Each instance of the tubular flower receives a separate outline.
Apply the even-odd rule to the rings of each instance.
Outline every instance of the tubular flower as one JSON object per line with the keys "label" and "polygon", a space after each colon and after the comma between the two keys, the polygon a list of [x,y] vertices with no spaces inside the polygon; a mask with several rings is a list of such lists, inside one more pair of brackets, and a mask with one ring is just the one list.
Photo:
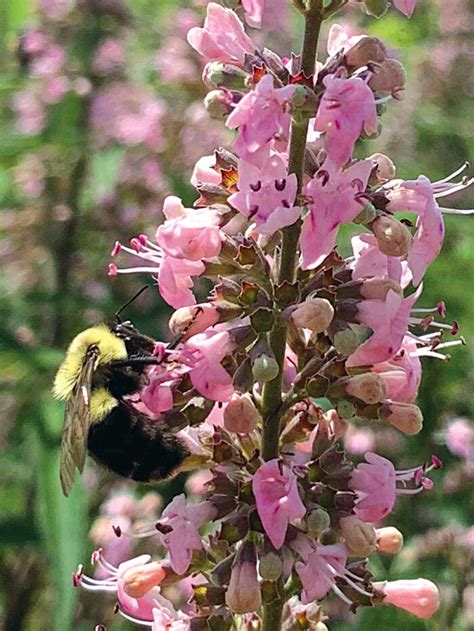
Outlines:
{"label": "tubular flower", "polygon": [[393,508],[397,495],[410,494],[415,494],[432,487],[432,481],[426,477],[426,473],[441,466],[437,458],[433,457],[433,464],[429,467],[422,466],[407,470],[397,471],[389,460],[369,451],[365,456],[366,463],[359,464],[351,475],[349,486],[357,495],[355,514],[363,521],[370,523],[376,523],[388,515]]}
{"label": "tubular flower", "polygon": [[326,89],[322,97],[315,120],[315,131],[326,133],[324,145],[330,161],[338,168],[346,164],[351,158],[355,143],[364,130],[368,135],[377,132],[377,115],[374,94],[365,81],[357,77],[347,79],[339,78],[335,75],[329,75],[322,80]]}
{"label": "tubular flower", "polygon": [[194,335],[186,341],[179,356],[180,361],[190,369],[189,374],[194,387],[204,396],[214,401],[228,402],[234,391],[232,384],[232,378],[220,363],[224,357],[232,352],[232,345],[228,331],[220,332],[209,330],[205,332]]}
{"label": "tubular flower", "polygon": [[380,374],[383,378],[387,387],[387,398],[396,401],[412,403],[416,398],[421,381],[422,371],[421,363],[418,355],[416,341],[409,337],[405,336],[399,351],[393,358],[387,361],[375,364],[371,370]]}
{"label": "tubular flower", "polygon": [[407,298],[403,298],[393,290],[389,290],[385,300],[370,300],[362,301],[358,306],[358,319],[360,323],[370,327],[373,331],[373,335],[357,349],[347,360],[346,366],[350,367],[374,364],[390,359],[399,351],[408,328],[410,313],[412,308],[422,291],[422,284],[417,291]]}
{"label": "tubular flower", "polygon": [[239,190],[228,198],[228,202],[233,206],[243,215],[256,224],[256,229],[263,234],[272,234],[284,227],[292,224],[300,217],[300,207],[294,207],[297,188],[297,181],[295,173],[288,175],[287,169],[281,156],[277,152],[272,152],[269,158],[261,169],[243,160],[239,160],[239,173],[238,186]]}
{"label": "tubular flower", "polygon": [[191,561],[193,550],[202,550],[202,540],[198,530],[203,524],[214,517],[215,510],[210,502],[203,502],[194,505],[187,503],[184,494],[175,497],[171,503],[164,510],[159,521],[159,529],[164,534],[160,535],[163,545],[167,548],[172,569],[178,574],[184,574],[187,570]]}
{"label": "tubular flower", "polygon": [[291,85],[275,89],[273,76],[267,73],[258,83],[256,87],[242,98],[228,118],[225,125],[231,129],[239,128],[239,134],[234,144],[234,149],[242,159],[256,166],[261,166],[268,160],[272,141],[275,137],[279,140],[288,141],[291,119],[289,111],[289,102],[297,86]]}
{"label": "tubular flower", "polygon": [[267,534],[274,547],[280,549],[284,542],[289,522],[294,519],[301,518],[305,515],[306,510],[299,494],[296,476],[292,469],[275,459],[262,464],[255,474],[252,483],[252,487],[256,502],[257,511]]}
{"label": "tubular flower", "polygon": [[312,200],[309,205],[309,211],[304,219],[301,235],[302,269],[312,269],[318,266],[331,252],[335,246],[338,229],[340,224],[351,221],[358,215],[362,208],[361,202],[357,198],[357,194],[364,191],[373,166],[371,161],[367,160],[358,162],[344,171],[339,171],[332,173],[321,171],[306,185],[305,194]]}
{"label": "tubular flower", "polygon": [[235,12],[225,8],[211,1],[207,7],[206,19],[202,28],[196,27],[190,29],[187,36],[189,44],[203,56],[205,61],[219,61],[243,66],[246,54],[254,53],[255,47],[251,39],[246,35],[242,23]]}
{"label": "tubular flower", "polygon": [[131,247],[125,246],[117,241],[111,254],[115,258],[120,252],[124,252],[146,261],[146,265],[119,269],[115,263],[109,264],[108,275],[113,276],[119,274],[142,273],[150,273],[157,281],[160,293],[164,300],[174,308],[178,308],[195,304],[196,300],[192,291],[193,285],[192,276],[200,276],[206,267],[203,262],[199,260],[178,259],[165,254],[161,248],[153,243],[144,235],[140,235],[131,239]]}
{"label": "tubular flower", "polygon": [[401,257],[388,256],[382,253],[378,248],[376,237],[372,234],[363,234],[352,237],[351,242],[354,258],[351,264],[353,279],[378,278],[384,278],[392,280],[397,283],[403,288],[407,286],[411,281],[412,276],[408,266],[407,262],[402,260]]}
{"label": "tubular flower", "polygon": [[349,571],[346,567],[348,552],[344,544],[324,545],[309,543],[301,545],[301,542],[297,542],[295,548],[303,559],[294,565],[303,585],[301,600],[303,604],[324,598],[331,590],[348,604],[353,604],[336,583],[336,579],[342,579],[358,592],[369,597],[373,595],[364,590],[360,583],[362,579]]}
{"label": "tubular flower", "polygon": [[[150,563],[151,555],[142,555],[125,562],[116,567],[112,565],[103,557],[101,549],[92,554],[92,562],[103,568],[105,575],[103,579],[94,579],[84,574],[81,565],[73,576],[73,582],[75,586],[79,586],[88,591],[106,592],[116,594],[119,606],[119,611],[126,617],[136,622],[151,622],[153,618],[153,609],[161,598],[160,591],[157,586],[163,579],[165,574],[159,563]],[[147,578],[142,583],[142,589],[138,590],[142,595],[138,597],[131,596],[125,589],[131,587],[127,580],[127,574],[130,578],[132,571],[136,580],[139,574]]]}
{"label": "tubular flower", "polygon": [[403,580],[391,581],[383,583],[375,583],[374,587],[381,590],[383,595],[383,604],[392,605],[405,610],[421,619],[426,619],[431,617],[439,608],[439,591],[436,585],[427,579],[421,578],[412,580]]}
{"label": "tubular flower", "polygon": [[164,200],[163,212],[168,221],[159,227],[156,234],[156,242],[168,256],[175,258],[196,261],[208,258],[213,258],[219,254],[223,242],[219,228],[219,216],[217,212],[207,208],[201,209],[185,209],[180,199],[170,195]]}

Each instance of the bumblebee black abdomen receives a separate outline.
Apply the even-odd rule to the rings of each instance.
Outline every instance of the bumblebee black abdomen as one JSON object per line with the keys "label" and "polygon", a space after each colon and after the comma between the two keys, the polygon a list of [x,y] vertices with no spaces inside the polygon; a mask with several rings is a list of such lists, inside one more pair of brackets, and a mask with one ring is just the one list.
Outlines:
{"label": "bumblebee black abdomen", "polygon": [[163,427],[160,422],[141,414],[124,402],[120,402],[104,419],[91,425],[88,434],[88,449],[91,455],[99,462],[121,476],[127,477],[140,482],[148,482],[162,480],[169,476],[183,461],[189,453],[180,439]]}

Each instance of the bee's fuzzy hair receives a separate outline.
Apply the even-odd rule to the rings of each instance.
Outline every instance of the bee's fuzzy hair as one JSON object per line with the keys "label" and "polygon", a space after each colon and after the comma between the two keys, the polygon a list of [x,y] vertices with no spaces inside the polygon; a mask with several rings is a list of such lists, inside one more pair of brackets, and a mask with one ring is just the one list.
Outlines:
{"label": "bee's fuzzy hair", "polygon": [[125,342],[114,334],[107,325],[99,325],[85,330],[76,336],[71,343],[66,353],[65,358],[56,375],[53,387],[53,394],[55,398],[62,400],[68,399],[71,395],[74,388],[79,378],[81,370],[87,351],[90,346],[95,345],[99,348],[99,355],[97,365],[105,365],[113,361],[127,359],[127,352]]}

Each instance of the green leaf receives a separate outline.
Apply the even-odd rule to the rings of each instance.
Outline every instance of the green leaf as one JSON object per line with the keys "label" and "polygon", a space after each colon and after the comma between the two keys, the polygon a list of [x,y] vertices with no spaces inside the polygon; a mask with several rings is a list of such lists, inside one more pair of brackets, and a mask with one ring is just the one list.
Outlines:
{"label": "green leaf", "polygon": [[31,11],[34,4],[34,0],[7,0],[5,8],[6,18],[6,30],[12,32],[19,30],[23,27],[27,18]]}
{"label": "green leaf", "polygon": [[[73,628],[73,620],[76,596],[71,580],[71,574],[83,559],[87,540],[87,498],[85,490],[79,480],[68,498],[63,497],[59,481],[59,447],[52,446],[43,439],[40,431],[36,431],[35,438],[38,494],[37,492],[39,530],[50,559],[51,581],[56,584],[56,603],[52,609],[54,616],[51,627],[52,631],[62,631]],[[58,427],[62,424],[63,406],[53,401],[49,400],[41,406],[41,418],[39,422],[50,427]]]}

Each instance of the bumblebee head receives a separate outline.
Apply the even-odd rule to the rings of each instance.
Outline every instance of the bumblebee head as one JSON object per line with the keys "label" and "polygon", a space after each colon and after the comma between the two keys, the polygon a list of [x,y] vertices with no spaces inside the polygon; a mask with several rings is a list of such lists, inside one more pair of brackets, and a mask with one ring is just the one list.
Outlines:
{"label": "bumblebee head", "polygon": [[56,375],[53,387],[53,395],[59,399],[68,399],[78,381],[88,349],[92,346],[96,346],[99,351],[95,368],[127,357],[127,351],[125,343],[108,325],[98,325],[85,330],[75,337],[67,350],[65,358]]}

